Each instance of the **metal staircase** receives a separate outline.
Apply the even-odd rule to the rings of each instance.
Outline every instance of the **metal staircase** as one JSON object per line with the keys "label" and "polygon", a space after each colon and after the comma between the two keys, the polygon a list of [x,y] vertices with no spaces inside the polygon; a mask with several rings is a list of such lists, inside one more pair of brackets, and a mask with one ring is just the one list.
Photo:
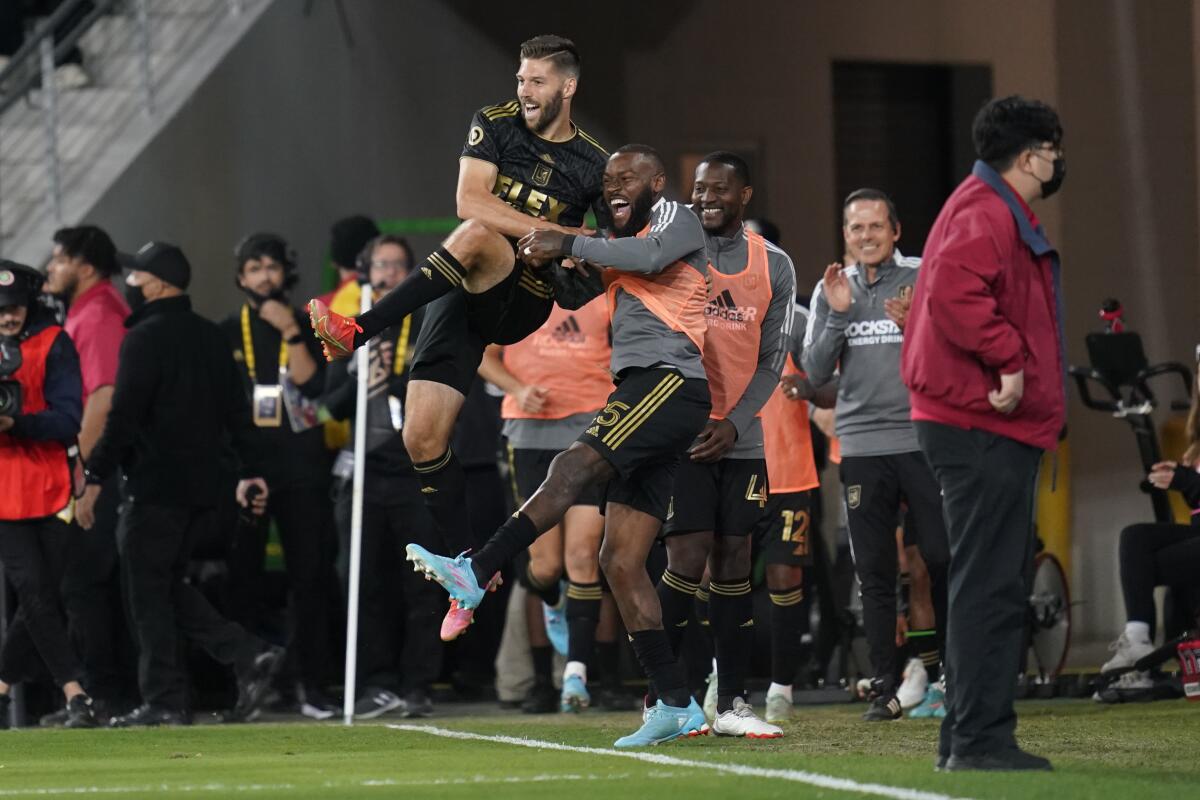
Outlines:
{"label": "metal staircase", "polygon": [[[58,22],[79,7],[84,0],[65,0],[52,16],[39,22],[18,53],[0,73],[0,256],[36,265],[46,256],[53,229],[81,221],[106,191],[175,114],[266,9],[272,0],[91,0],[92,12],[67,38],[55,43],[51,34]],[[86,88],[60,92],[45,76],[53,74],[55,52],[64,53],[77,42],[93,82]]]}

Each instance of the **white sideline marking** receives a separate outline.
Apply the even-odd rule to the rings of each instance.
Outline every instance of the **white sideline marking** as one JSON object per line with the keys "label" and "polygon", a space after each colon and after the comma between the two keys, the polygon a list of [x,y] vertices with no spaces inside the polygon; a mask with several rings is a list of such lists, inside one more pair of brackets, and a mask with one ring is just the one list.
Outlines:
{"label": "white sideline marking", "polygon": [[835,790],[877,795],[898,800],[966,800],[948,795],[920,790],[869,783],[862,783],[849,779],[798,770],[772,769],[742,765],[684,759],[660,754],[568,745],[539,740],[498,735],[487,735],[422,725],[400,724],[388,724],[389,729],[417,732],[448,738],[483,741],[525,747],[631,759],[652,764],[706,769],[734,775],[780,779]]}
{"label": "white sideline marking", "polygon": [[[231,784],[215,783],[193,784],[163,784],[136,786],[100,787],[92,786],[13,789],[0,789],[0,797],[55,796],[141,793],[247,792],[291,790],[313,788],[337,789],[351,787],[426,787],[460,785],[519,784],[564,781],[599,781],[624,780],[631,777],[628,773],[604,775],[571,773],[558,774],[546,773],[530,776],[498,777],[482,775],[456,778],[418,780],[366,779],[359,781],[328,781],[315,785],[285,783],[269,784]],[[667,779],[676,777],[675,773],[651,773],[646,777]]]}

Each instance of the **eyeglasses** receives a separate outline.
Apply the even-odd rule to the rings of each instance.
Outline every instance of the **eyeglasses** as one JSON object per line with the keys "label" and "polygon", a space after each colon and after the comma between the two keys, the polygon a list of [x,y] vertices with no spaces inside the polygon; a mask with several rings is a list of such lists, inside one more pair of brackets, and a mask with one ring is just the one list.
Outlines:
{"label": "eyeglasses", "polygon": [[393,260],[375,260],[371,261],[370,266],[373,268],[383,268],[395,270],[405,269],[407,266],[407,261],[402,259],[395,259]]}
{"label": "eyeglasses", "polygon": [[1050,144],[1044,144],[1031,149],[1033,154],[1047,159],[1047,151],[1050,155],[1050,161],[1063,157],[1063,150],[1061,146]]}

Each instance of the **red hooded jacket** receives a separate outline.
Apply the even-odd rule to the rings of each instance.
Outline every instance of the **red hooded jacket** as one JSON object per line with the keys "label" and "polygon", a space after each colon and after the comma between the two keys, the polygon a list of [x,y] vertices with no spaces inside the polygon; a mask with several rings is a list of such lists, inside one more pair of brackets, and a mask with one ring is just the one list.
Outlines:
{"label": "red hooded jacket", "polygon": [[[972,173],[947,200],[928,237],[903,340],[901,374],[911,393],[912,419],[992,432],[1042,449],[1053,450],[1065,422],[1065,378],[1057,254],[1046,240],[1034,214],[1014,190],[991,168],[978,161]],[[999,387],[999,375],[1024,369],[1024,394],[1010,415],[995,411],[987,399],[988,392]]]}

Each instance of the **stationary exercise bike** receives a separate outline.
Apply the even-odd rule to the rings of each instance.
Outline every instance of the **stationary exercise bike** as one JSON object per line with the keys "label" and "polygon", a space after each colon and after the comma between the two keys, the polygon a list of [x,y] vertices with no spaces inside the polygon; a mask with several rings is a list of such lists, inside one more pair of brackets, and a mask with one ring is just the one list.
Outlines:
{"label": "stationary exercise bike", "polygon": [[[1139,334],[1125,329],[1122,306],[1116,299],[1106,299],[1102,305],[1099,316],[1105,323],[1105,331],[1088,334],[1085,340],[1091,366],[1069,368],[1084,404],[1091,409],[1108,413],[1131,426],[1137,442],[1143,476],[1148,475],[1152,466],[1162,460],[1161,449],[1151,414],[1163,402],[1151,387],[1151,382],[1166,376],[1177,375],[1183,387],[1182,397],[1168,401],[1172,411],[1189,410],[1194,375],[1187,366],[1177,362],[1148,363]],[[1167,641],[1159,648],[1139,660],[1131,669],[1140,671],[1155,670],[1175,655],[1180,643],[1198,638],[1195,628]],[[1155,523],[1170,524],[1175,522],[1166,491],[1154,488],[1144,476],[1138,486],[1150,497]],[[1093,387],[1103,391],[1103,396],[1093,395]]]}

